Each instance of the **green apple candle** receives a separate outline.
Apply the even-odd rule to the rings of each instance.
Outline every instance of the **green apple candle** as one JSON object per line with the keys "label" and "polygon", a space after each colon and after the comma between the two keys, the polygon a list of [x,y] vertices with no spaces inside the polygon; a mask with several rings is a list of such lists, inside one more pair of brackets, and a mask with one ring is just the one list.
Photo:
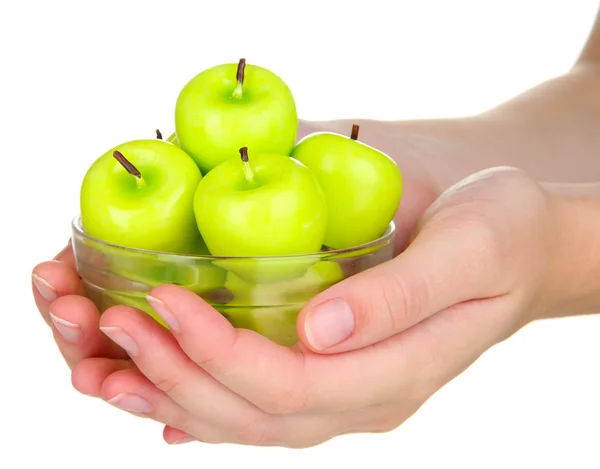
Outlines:
{"label": "green apple candle", "polygon": [[176,136],[180,145],[196,162],[204,174],[223,161],[236,156],[239,148],[246,145],[255,154],[269,153],[274,154],[289,155],[293,148],[297,136],[298,118],[294,98],[286,83],[278,76],[267,69],[254,65],[246,65],[245,59],[241,59],[238,64],[226,64],[215,66],[200,73],[187,83],[180,93],[176,103],[175,118]]}
{"label": "green apple candle", "polygon": [[291,156],[306,165],[316,177],[324,191],[328,210],[328,220],[324,244],[330,248],[339,249],[354,247],[373,241],[382,235],[393,218],[399,206],[403,188],[402,175],[397,165],[390,157],[374,148],[358,141],[359,126],[354,124],[350,137],[328,132],[319,132],[307,136],[298,143]]}
{"label": "green apple candle", "polygon": [[285,155],[269,154],[256,154],[249,158],[246,146],[239,150],[241,158],[227,160],[216,167],[206,175],[198,185],[194,200],[194,210],[198,227],[209,250],[214,256],[281,256],[319,252],[323,242],[327,218],[327,211],[323,192],[311,171],[299,162]]}
{"label": "green apple candle", "polygon": [[84,229],[89,235],[114,244],[141,249],[175,253],[195,253],[203,243],[195,221],[193,206],[193,198],[202,176],[194,161],[179,147],[160,140],[137,140],[122,144],[110,150],[97,159],[88,170],[83,180],[80,193],[81,221]]}

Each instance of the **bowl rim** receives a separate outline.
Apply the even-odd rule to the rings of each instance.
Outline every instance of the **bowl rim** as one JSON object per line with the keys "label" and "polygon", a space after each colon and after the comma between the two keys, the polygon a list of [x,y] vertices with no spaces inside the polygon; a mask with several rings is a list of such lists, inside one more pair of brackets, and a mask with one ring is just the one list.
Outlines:
{"label": "bowl rim", "polygon": [[393,219],[388,225],[384,233],[378,238],[372,241],[354,247],[339,249],[333,249],[311,253],[284,255],[260,256],[220,256],[196,254],[177,253],[134,248],[105,241],[90,235],[84,231],[81,220],[81,215],[76,215],[72,220],[71,224],[73,232],[78,236],[107,247],[120,250],[134,254],[143,255],[141,254],[151,255],[170,256],[178,258],[205,260],[224,259],[253,259],[257,260],[264,259],[299,259],[311,257],[328,257],[357,252],[376,246],[380,245],[384,246],[393,241],[396,231],[396,227]]}

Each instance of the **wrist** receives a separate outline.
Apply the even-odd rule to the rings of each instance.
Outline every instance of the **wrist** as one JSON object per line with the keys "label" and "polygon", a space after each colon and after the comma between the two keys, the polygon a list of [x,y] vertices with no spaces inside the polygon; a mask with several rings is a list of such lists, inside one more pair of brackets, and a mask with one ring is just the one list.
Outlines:
{"label": "wrist", "polygon": [[552,229],[555,233],[548,250],[550,258],[548,264],[548,282],[543,289],[552,300],[550,306],[541,313],[538,319],[597,313],[600,312],[600,184],[561,185],[555,184],[545,184],[544,187],[548,194]]}

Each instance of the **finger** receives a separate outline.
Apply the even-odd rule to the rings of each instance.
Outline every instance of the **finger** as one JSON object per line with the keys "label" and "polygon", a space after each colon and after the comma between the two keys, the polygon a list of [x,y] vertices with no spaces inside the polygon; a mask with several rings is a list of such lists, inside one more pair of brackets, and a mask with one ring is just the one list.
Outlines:
{"label": "finger", "polygon": [[[193,293],[175,285],[162,285],[152,290],[148,300],[154,309],[171,328],[174,336],[187,356],[225,386],[245,398],[264,411],[275,416],[285,416],[285,422],[294,414],[303,415],[357,410],[370,405],[377,405],[397,397],[397,393],[410,381],[411,374],[406,372],[414,360],[403,353],[403,337],[397,336],[375,346],[342,354],[324,355],[278,345],[252,331],[233,328],[225,318]],[[390,369],[396,370],[391,376]]]}
{"label": "finger", "polygon": [[[66,295],[83,294],[83,288],[81,280],[74,268],[68,263],[61,260],[53,260],[39,264],[33,269],[32,276],[32,288],[36,304],[45,321],[50,325],[51,319],[48,313],[49,307],[52,302],[58,298]],[[61,258],[68,260],[69,254],[65,253]]]}
{"label": "finger", "polygon": [[55,340],[68,365],[72,367],[78,362],[86,358],[95,357],[101,357],[121,359],[127,358],[126,352],[105,336],[99,329],[100,314],[94,303],[86,297],[75,295],[67,295],[59,298],[50,305],[48,314],[51,319]]}
{"label": "finger", "polygon": [[322,353],[336,353],[361,348],[388,338],[414,325],[439,311],[457,303],[502,295],[508,292],[510,287],[498,273],[499,258],[498,235],[483,221],[470,215],[434,220],[422,231],[405,251],[393,260],[344,280],[318,295],[306,304],[298,318],[298,334],[303,343],[311,350]]}
{"label": "finger", "polygon": [[148,300],[156,312],[170,327],[174,337],[183,351],[192,361],[234,392],[241,395],[264,410],[273,413],[277,403],[271,399],[271,394],[283,387],[301,387],[302,355],[289,348],[278,345],[250,330],[233,328],[227,319],[207,304],[197,295],[181,287],[170,285],[162,285],[152,290]]}
{"label": "finger", "polygon": [[151,383],[148,379],[137,370],[133,369],[125,369],[113,373],[106,378],[101,388],[101,397],[109,404],[138,416],[149,418],[177,429],[184,433],[198,435],[205,441],[211,443],[219,443],[226,440],[226,436],[217,428],[202,422],[189,412],[177,404],[168,396]]}
{"label": "finger", "polygon": [[130,369],[135,367],[133,363],[129,360],[102,358],[86,358],[76,363],[71,370],[71,381],[74,388],[79,392],[86,395],[94,397],[100,397],[102,386],[106,378],[113,373],[125,369]]}
{"label": "finger", "polygon": [[375,426],[391,429],[390,425],[397,424],[409,417],[435,392],[463,371],[490,347],[507,338],[516,328],[505,316],[510,307],[507,303],[509,296],[498,296],[487,299],[473,300],[451,306],[388,339],[358,350],[329,355],[315,354],[308,355],[305,361],[305,371],[309,384],[304,396],[291,396],[292,410],[299,400],[314,411],[360,411],[370,406],[377,408],[390,402],[398,402],[398,396],[402,396],[402,407],[395,409],[395,416],[390,408],[388,418],[384,418]]}
{"label": "finger", "polygon": [[176,428],[172,427],[166,424],[163,431],[163,438],[165,442],[172,445],[177,444],[183,444],[192,442],[200,440],[191,435]]}
{"label": "finger", "polygon": [[[418,378],[437,361],[442,359],[443,355],[432,355],[431,351],[440,350],[439,342],[444,338],[428,332],[425,321],[375,345],[340,354],[325,355],[278,346],[252,331],[233,328],[226,319],[194,294],[180,287],[164,285],[154,289],[148,299],[157,313],[171,326],[175,337],[186,354],[219,381],[270,414],[285,416],[287,420],[294,414],[310,415],[363,409],[368,406],[377,406],[403,395],[407,401],[416,402],[423,398],[423,384]],[[479,329],[470,336],[483,333]]]}
{"label": "finger", "polygon": [[67,244],[54,258],[55,260],[63,262],[75,270],[76,270],[76,266],[73,248],[72,247],[72,242],[70,239]]}
{"label": "finger", "polygon": [[149,380],[178,404],[202,420],[230,432],[237,432],[241,428],[254,428],[257,432],[275,418],[268,415],[241,397],[225,387],[187,357],[169,332],[146,314],[133,308],[117,306],[107,309],[101,320],[101,330],[126,349],[140,370]]}
{"label": "finger", "polygon": [[[202,441],[225,442],[265,446],[308,447],[325,441],[349,425],[357,425],[356,417],[346,418],[315,414],[293,414],[291,407],[285,417],[276,415],[266,415],[235,394],[231,400],[229,390],[225,389],[207,373],[197,374],[199,368],[184,355],[172,336],[143,313],[127,307],[113,307],[106,312],[102,322],[102,329],[129,348],[140,370],[149,380],[202,423],[211,426],[212,433],[204,426],[199,430],[193,430],[180,424],[172,424],[165,416],[160,420]],[[283,409],[291,402],[301,402],[295,395],[295,390],[303,387],[300,381],[289,382],[279,368],[260,363],[263,356],[260,352],[253,355],[247,365],[238,361],[237,367],[227,368],[232,375],[248,367],[247,382],[240,384],[267,403],[267,408]],[[332,411],[331,403],[340,401],[338,395],[330,394],[324,397],[320,410]],[[170,431],[165,430],[167,441],[180,440],[184,443],[190,439],[180,433],[170,437]],[[213,330],[202,328],[202,340],[197,336],[196,340],[202,342],[213,336]],[[342,375],[345,383],[359,381],[361,371],[352,373],[352,378]],[[318,381],[330,381],[331,369],[321,371]],[[353,397],[363,402],[366,398],[357,391]],[[119,327],[121,336],[115,334],[115,327]],[[330,357],[316,356],[319,361]],[[337,393],[346,391],[342,388],[335,389]],[[249,405],[253,412],[247,411]],[[266,343],[273,344],[265,339]]]}
{"label": "finger", "polygon": [[153,419],[166,425],[163,431],[163,437],[169,444],[179,444],[194,441],[200,441],[213,444],[230,443],[257,446],[282,446],[294,448],[306,448],[323,442],[337,434],[333,429],[345,428],[349,422],[357,422],[356,416],[343,416],[338,419],[333,419],[329,416],[313,416],[290,419],[284,427],[271,427],[267,429],[252,427],[239,427],[235,432],[206,422],[179,406],[164,393],[159,390],[144,376],[138,370],[119,370],[111,375],[104,381],[101,393],[103,398],[114,406],[139,416]]}

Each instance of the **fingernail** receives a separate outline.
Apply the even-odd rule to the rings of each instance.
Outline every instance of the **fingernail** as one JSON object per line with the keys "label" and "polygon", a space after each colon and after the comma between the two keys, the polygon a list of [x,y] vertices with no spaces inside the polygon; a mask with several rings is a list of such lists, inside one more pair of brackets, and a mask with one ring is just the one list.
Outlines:
{"label": "fingernail", "polygon": [[36,288],[40,294],[46,301],[51,302],[57,299],[58,295],[57,291],[45,280],[38,275],[34,273],[32,276],[33,282]]}
{"label": "fingernail", "polygon": [[179,324],[176,318],[173,314],[167,307],[162,300],[149,295],[147,295],[146,299],[155,312],[160,316],[173,332],[179,332]]}
{"label": "fingernail", "polygon": [[77,343],[81,339],[82,331],[80,326],[55,316],[51,313],[49,313],[51,319],[55,327],[62,337],[69,342],[73,343]]}
{"label": "fingernail", "polygon": [[143,414],[151,412],[153,410],[153,406],[145,399],[139,396],[131,394],[121,393],[106,402],[112,405],[126,411],[137,413],[143,413]]}
{"label": "fingernail", "polygon": [[342,299],[333,299],[319,305],[310,311],[307,316],[306,321],[305,330],[307,338],[312,347],[318,350],[322,350],[337,344],[350,336],[354,330],[355,326],[354,314],[347,302]]}
{"label": "fingernail", "polygon": [[119,327],[100,327],[100,330],[110,338],[114,342],[121,347],[132,357],[136,356],[140,353],[137,345],[131,336],[126,333]]}
{"label": "fingernail", "polygon": [[170,444],[174,445],[183,444],[195,441],[199,441],[197,439],[191,436],[187,436],[177,440],[176,440],[170,443]]}

